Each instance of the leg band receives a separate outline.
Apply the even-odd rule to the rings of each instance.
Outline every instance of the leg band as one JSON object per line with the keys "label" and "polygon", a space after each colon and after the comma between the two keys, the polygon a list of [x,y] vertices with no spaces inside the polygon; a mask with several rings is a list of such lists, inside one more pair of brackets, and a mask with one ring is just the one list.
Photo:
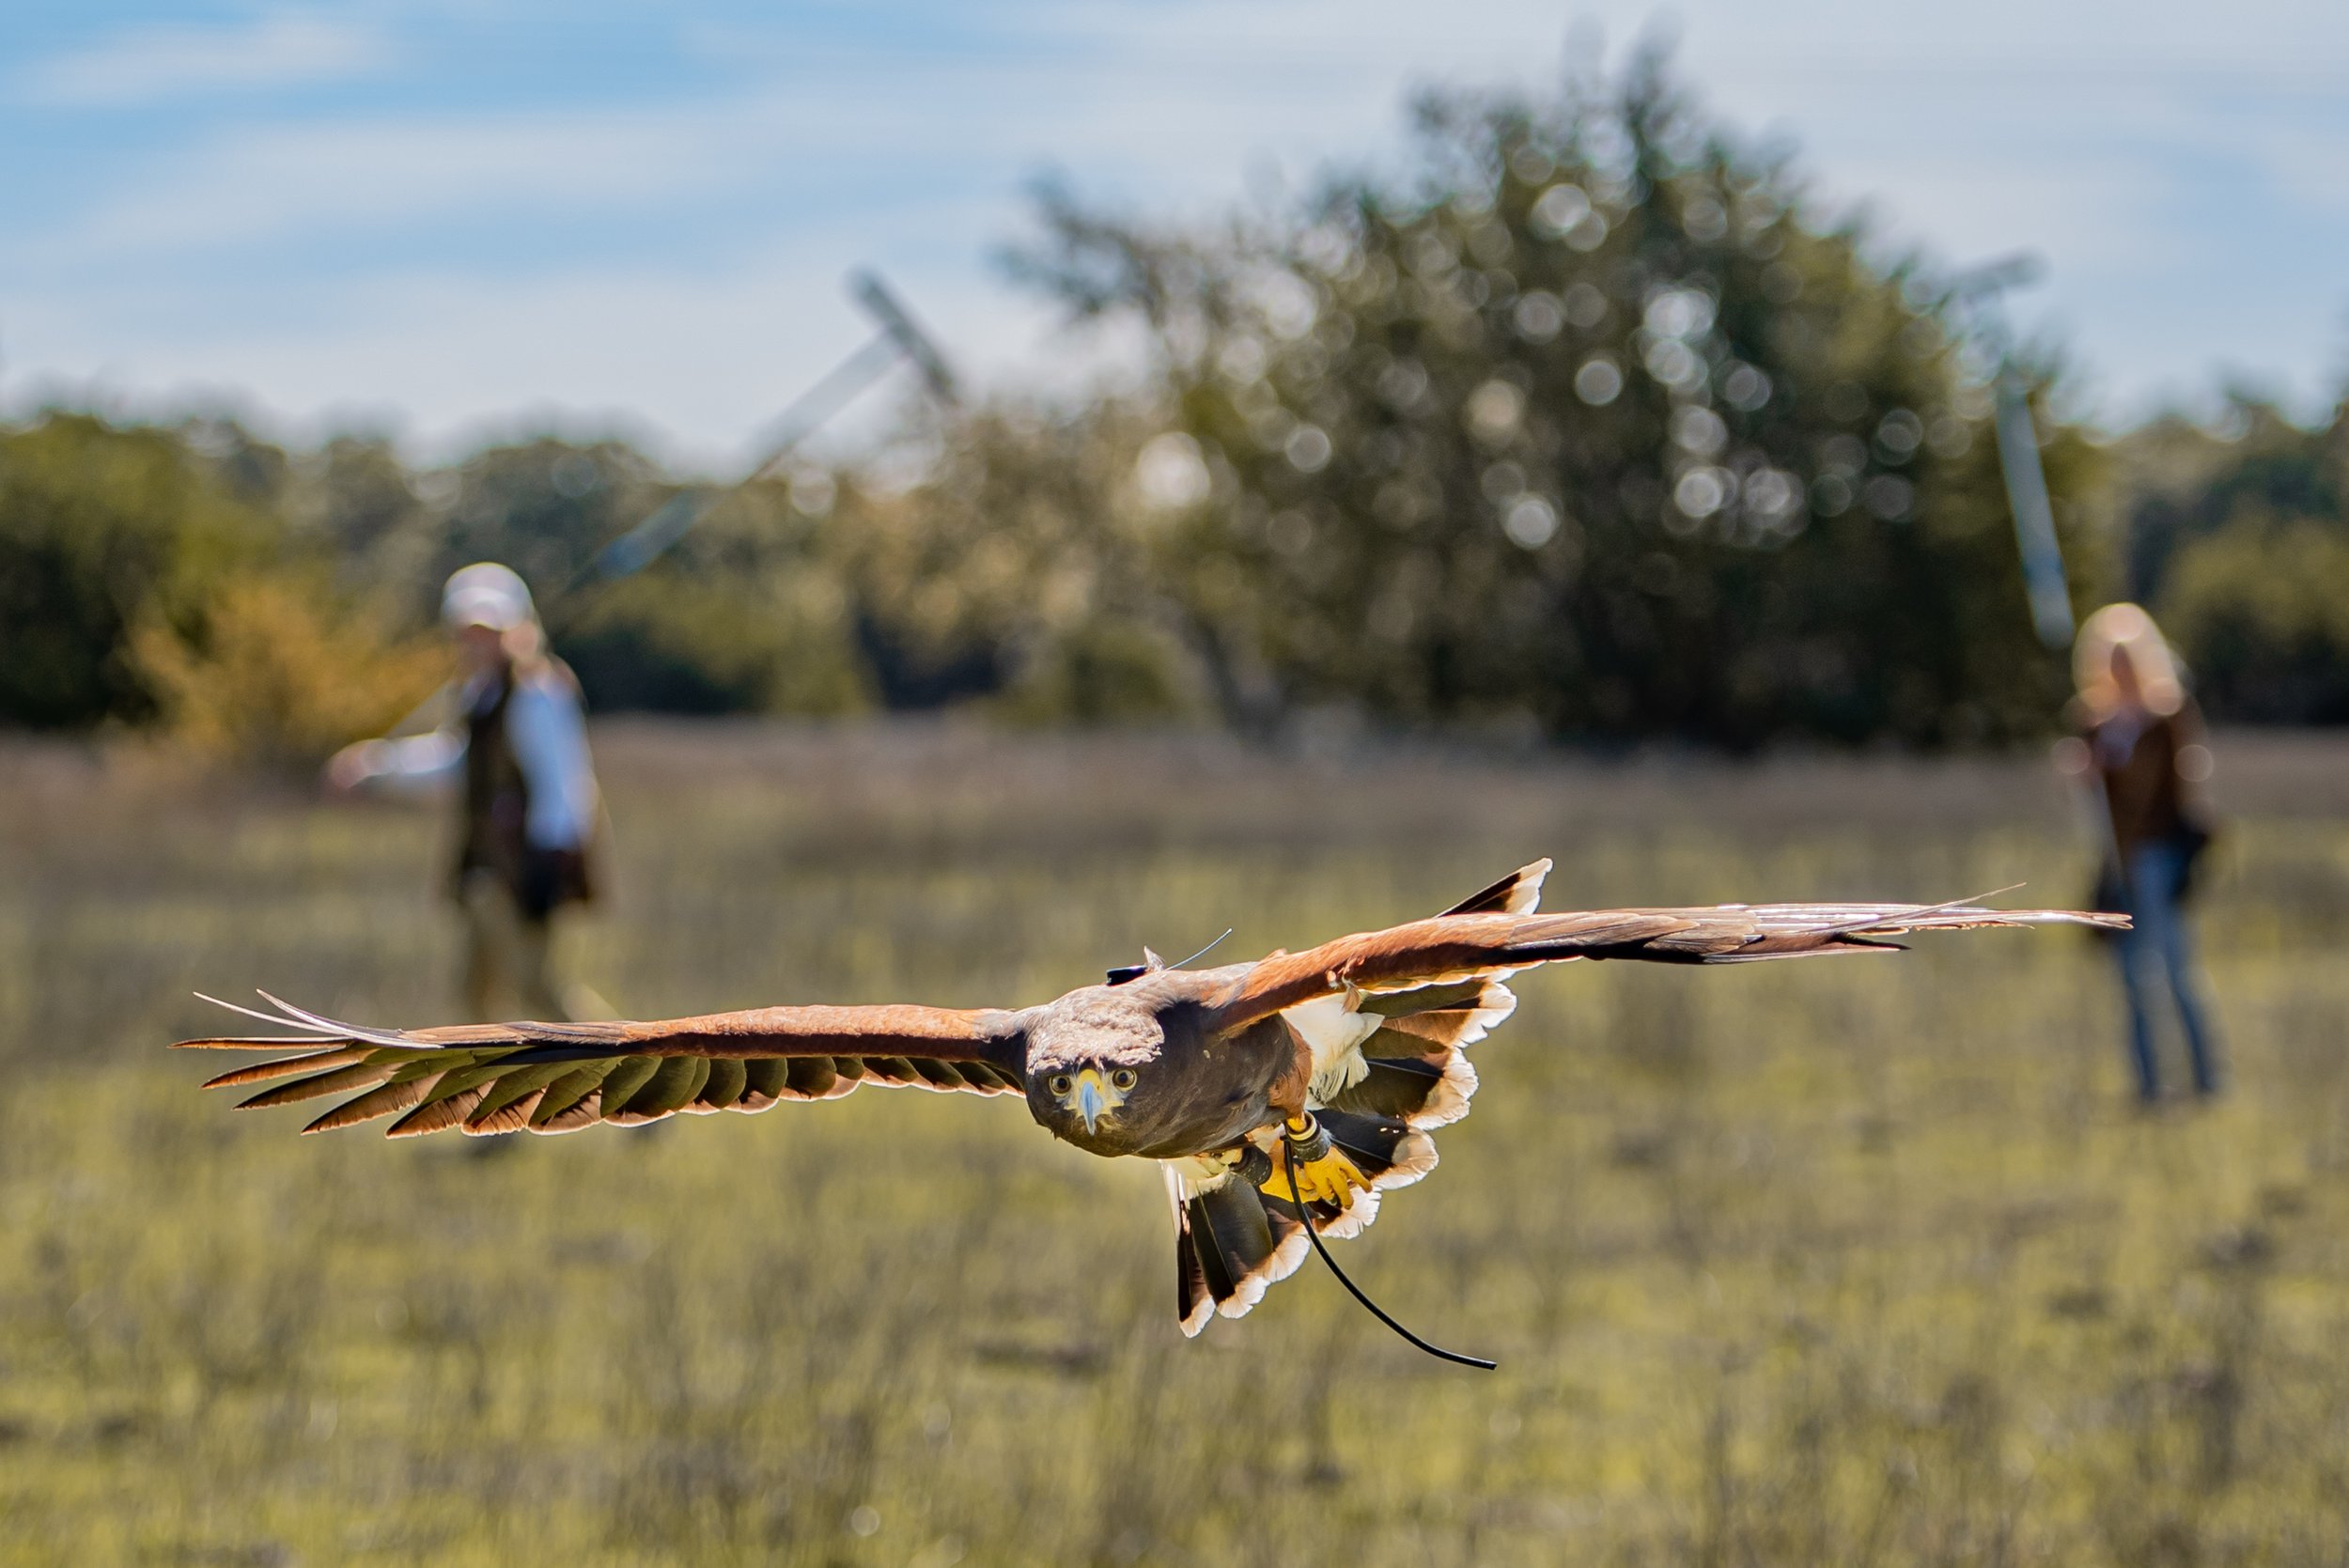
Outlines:
{"label": "leg band", "polygon": [[1291,1150],[1299,1161],[1309,1164],[1329,1157],[1331,1146],[1328,1134],[1315,1118],[1308,1112],[1303,1118],[1301,1127],[1294,1124],[1284,1125],[1283,1135]]}

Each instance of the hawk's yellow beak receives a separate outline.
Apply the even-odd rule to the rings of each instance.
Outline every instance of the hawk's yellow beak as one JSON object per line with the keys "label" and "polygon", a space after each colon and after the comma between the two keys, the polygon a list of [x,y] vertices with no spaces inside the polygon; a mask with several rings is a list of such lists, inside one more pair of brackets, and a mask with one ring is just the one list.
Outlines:
{"label": "hawk's yellow beak", "polygon": [[1125,1093],[1108,1081],[1097,1069],[1089,1067],[1077,1074],[1074,1089],[1067,1101],[1083,1120],[1088,1136],[1094,1133],[1099,1121],[1115,1110],[1125,1098]]}

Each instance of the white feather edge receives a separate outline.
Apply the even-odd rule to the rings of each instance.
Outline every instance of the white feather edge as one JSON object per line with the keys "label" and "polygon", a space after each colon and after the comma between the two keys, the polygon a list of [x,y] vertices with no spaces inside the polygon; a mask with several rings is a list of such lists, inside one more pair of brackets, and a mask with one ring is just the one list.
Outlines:
{"label": "white feather edge", "polygon": [[1554,865],[1550,858],[1545,857],[1531,863],[1517,874],[1519,879],[1503,904],[1502,912],[1513,915],[1530,914],[1537,910],[1545,878]]}
{"label": "white feather edge", "polygon": [[[1377,987],[1381,994],[1401,993],[1470,978],[1491,981],[1502,994],[1498,1005],[1475,1010],[1465,1033],[1450,1047],[1441,1075],[1426,1104],[1405,1121],[1409,1132],[1397,1143],[1397,1158],[1339,1219],[1316,1227],[1325,1239],[1353,1239],[1375,1221],[1384,1192],[1417,1183],[1437,1168],[1439,1157],[1428,1130],[1465,1118],[1480,1080],[1464,1052],[1514,1013],[1518,1000],[1503,982],[1523,965],[1428,979],[1414,985]],[[1384,1025],[1384,1016],[1359,1010],[1360,991],[1348,991],[1300,1003],[1282,1014],[1313,1053],[1308,1107],[1319,1109],[1366,1076],[1369,1068],[1361,1048]],[[1211,1316],[1243,1317],[1270,1287],[1299,1267],[1311,1243],[1302,1225],[1283,1239],[1264,1263],[1238,1281],[1234,1295],[1223,1303],[1206,1293],[1179,1321],[1185,1337],[1197,1337]],[[1221,1188],[1236,1177],[1221,1162],[1202,1156],[1159,1162],[1177,1234],[1188,1226],[1183,1207],[1190,1198]],[[1537,862],[1505,902],[1504,912],[1520,915],[1535,910],[1549,862]],[[1270,1130],[1263,1130],[1259,1141],[1270,1144]]]}
{"label": "white feather edge", "polygon": [[[1433,1137],[1414,1128],[1397,1142],[1394,1164],[1372,1178],[1369,1191],[1358,1192],[1350,1208],[1334,1219],[1315,1224],[1324,1240],[1352,1240],[1374,1223],[1386,1192],[1418,1183],[1436,1169],[1440,1158]],[[1288,1277],[1301,1262],[1310,1244],[1301,1228],[1281,1241],[1266,1263],[1238,1281],[1233,1297],[1214,1304],[1214,1312],[1228,1317],[1241,1316],[1261,1299],[1268,1286]],[[1205,1156],[1159,1162],[1177,1232],[1187,1225],[1183,1206],[1189,1199],[1220,1188],[1237,1178],[1227,1167]],[[1190,1315],[1203,1327],[1206,1314],[1195,1307]],[[1186,1334],[1199,1332],[1186,1318]],[[1259,1141],[1269,1141],[1269,1132],[1258,1134]],[[1281,1157],[1277,1148],[1269,1150],[1276,1161]]]}
{"label": "white feather edge", "polygon": [[[1385,1015],[1359,1011],[1360,992],[1350,991],[1302,1003],[1283,1013],[1313,1050],[1315,1072],[1308,1092],[1308,1109],[1321,1109],[1368,1075],[1368,1063],[1362,1048],[1385,1023]],[[1465,1054],[1466,1048],[1481,1041],[1514,1014],[1519,1001],[1502,978],[1516,970],[1505,969],[1477,975],[1500,993],[1493,1005],[1474,1009],[1463,1035],[1449,1048],[1441,1076],[1425,1105],[1404,1120],[1415,1132],[1455,1123],[1467,1116],[1480,1079]],[[1401,1036],[1413,1055],[1426,1046],[1419,1037]],[[1428,985],[1380,989],[1379,995],[1428,988]]]}
{"label": "white feather edge", "polygon": [[1413,1131],[1425,1131],[1462,1121],[1469,1113],[1480,1081],[1475,1068],[1461,1049],[1452,1048],[1438,1082],[1419,1110],[1404,1120]]}
{"label": "white feather edge", "polygon": [[[1301,1264],[1312,1244],[1301,1225],[1283,1237],[1262,1264],[1237,1280],[1233,1296],[1220,1303],[1207,1292],[1178,1320],[1186,1337],[1196,1337],[1212,1316],[1242,1317],[1259,1302],[1270,1286],[1291,1276]],[[1159,1162],[1178,1234],[1188,1228],[1183,1205],[1190,1198],[1219,1188],[1237,1178],[1220,1162],[1201,1156]]]}
{"label": "white feather edge", "polygon": [[[1463,1035],[1449,1048],[1439,1081],[1420,1109],[1403,1119],[1414,1132],[1454,1124],[1469,1114],[1480,1079],[1466,1053],[1467,1048],[1483,1040],[1515,1012],[1518,1000],[1504,983],[1490,982],[1501,994],[1495,1005],[1475,1010]],[[1407,1043],[1417,1037],[1403,1036]]]}
{"label": "white feather edge", "polygon": [[[1189,1157],[1174,1160],[1159,1161],[1178,1241],[1189,1228],[1183,1206],[1188,1197],[1209,1189],[1231,1179],[1231,1174],[1217,1162],[1202,1157]],[[1186,1338],[1197,1336],[1213,1314],[1212,1294],[1203,1293],[1199,1300],[1191,1303],[1178,1322]]]}

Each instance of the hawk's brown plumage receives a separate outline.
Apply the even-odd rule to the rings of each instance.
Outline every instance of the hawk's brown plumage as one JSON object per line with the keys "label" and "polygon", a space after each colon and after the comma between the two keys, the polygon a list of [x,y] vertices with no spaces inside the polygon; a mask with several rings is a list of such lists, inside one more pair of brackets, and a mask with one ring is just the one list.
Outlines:
{"label": "hawk's brown plumage", "polygon": [[[1057,1137],[1099,1155],[1159,1159],[1175,1209],[1181,1324],[1194,1334],[1214,1311],[1239,1316],[1303,1257],[1306,1223],[1327,1237],[1355,1234],[1373,1219],[1382,1192],[1417,1180],[1436,1164],[1430,1129],[1465,1116],[1477,1081],[1463,1051],[1515,1009],[1505,977],[1520,969],[1579,958],[1707,964],[1885,951],[1901,932],[2056,924],[2123,927],[2125,916],[1954,906],[1806,904],[1536,914],[1543,860],[1435,917],[1247,963],[1192,971],[1152,963],[1025,1010],[951,1010],[914,1005],[778,1007],[652,1022],[466,1025],[408,1031],[358,1028],[270,1000],[278,1012],[251,1015],[297,1032],[295,1038],[215,1037],[180,1046],[298,1051],[215,1077],[208,1088],[283,1081],[241,1102],[253,1108],[346,1095],[304,1129],[318,1132],[392,1116],[389,1134],[567,1132],[604,1121],[627,1126],[681,1113],[766,1110],[781,1100],[834,1098],[864,1083],[1025,1097],[1035,1119]],[[1270,1175],[1286,1137],[1311,1174],[1301,1210]]]}

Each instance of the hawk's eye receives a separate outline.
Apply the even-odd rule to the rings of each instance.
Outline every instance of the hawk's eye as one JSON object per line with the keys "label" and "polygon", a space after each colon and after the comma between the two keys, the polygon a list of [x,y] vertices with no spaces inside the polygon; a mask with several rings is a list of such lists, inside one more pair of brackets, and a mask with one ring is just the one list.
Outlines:
{"label": "hawk's eye", "polygon": [[1110,1081],[1114,1088],[1122,1092],[1129,1091],[1134,1088],[1137,1081],[1137,1076],[1133,1068],[1120,1067],[1113,1070],[1110,1075]]}
{"label": "hawk's eye", "polygon": [[1058,1097],[1066,1097],[1072,1091],[1075,1084],[1070,1075],[1063,1073],[1053,1075],[1047,1079],[1048,1090]]}

